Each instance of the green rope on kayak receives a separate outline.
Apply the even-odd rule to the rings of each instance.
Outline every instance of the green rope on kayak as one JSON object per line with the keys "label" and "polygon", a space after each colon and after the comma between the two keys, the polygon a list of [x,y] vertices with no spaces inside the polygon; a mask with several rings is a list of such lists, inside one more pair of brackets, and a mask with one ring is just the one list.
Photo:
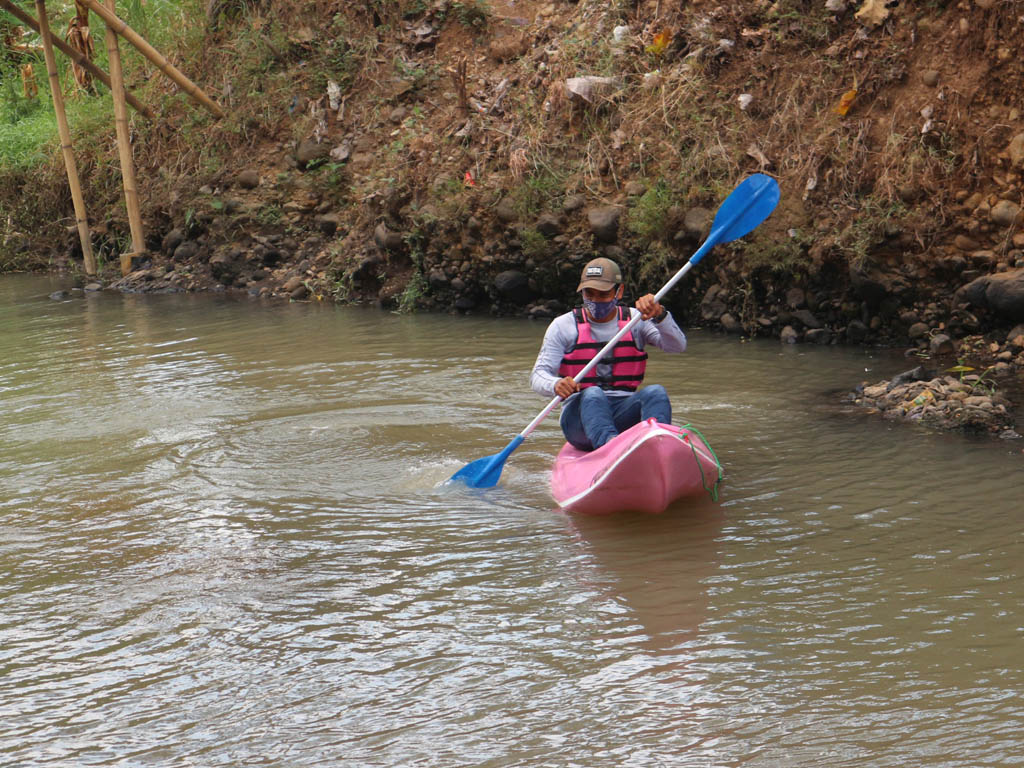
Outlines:
{"label": "green rope on kayak", "polygon": [[689,443],[702,478],[702,486],[706,492],[708,492],[713,502],[718,502],[718,491],[723,475],[721,463],[714,451],[702,433],[688,423],[679,428],[686,429],[695,434],[699,437],[710,452],[718,468],[718,475],[713,485],[709,488],[707,483],[702,464],[696,452],[696,448],[691,440],[686,442]]}

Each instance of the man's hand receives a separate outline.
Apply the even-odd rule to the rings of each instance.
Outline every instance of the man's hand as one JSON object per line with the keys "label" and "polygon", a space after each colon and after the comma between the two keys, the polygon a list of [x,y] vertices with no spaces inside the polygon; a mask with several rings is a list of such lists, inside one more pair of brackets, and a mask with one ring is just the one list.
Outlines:
{"label": "man's hand", "polygon": [[655,298],[653,294],[648,294],[639,298],[636,302],[636,307],[641,313],[643,320],[649,320],[660,315],[663,310],[662,306]]}
{"label": "man's hand", "polygon": [[571,377],[565,377],[556,382],[554,389],[557,395],[563,399],[567,398],[571,395],[579,390],[579,384]]}

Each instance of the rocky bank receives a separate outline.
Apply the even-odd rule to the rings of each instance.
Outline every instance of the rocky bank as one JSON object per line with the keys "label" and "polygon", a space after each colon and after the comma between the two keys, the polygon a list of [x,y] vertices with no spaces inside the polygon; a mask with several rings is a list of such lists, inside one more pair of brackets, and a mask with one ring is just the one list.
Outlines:
{"label": "rocky bank", "polygon": [[[151,250],[127,276],[101,274],[102,285],[122,291],[229,291],[283,299],[371,302],[388,309],[551,317],[570,306],[580,266],[597,254],[620,261],[635,291],[659,287],[701,244],[717,206],[742,177],[757,170],[777,177],[783,196],[778,211],[750,237],[717,249],[666,302],[685,325],[797,343],[904,346],[940,372],[927,391],[974,409],[979,395],[940,375],[958,364],[985,371],[985,388],[1019,380],[1024,359],[1012,329],[1024,319],[1024,120],[1018,107],[1024,21],[1013,5],[985,0],[921,3],[831,0],[728,3],[639,0],[623,3],[514,0],[422,0],[385,5],[367,2],[264,5],[257,19],[211,10],[208,64],[227,73],[214,83],[245,136],[218,164],[143,190]],[[908,408],[925,390],[886,382],[883,394],[871,383],[856,395],[864,405],[909,418],[933,416],[933,401]],[[270,47],[258,78],[216,52],[254,26]],[[96,244],[110,253],[126,228],[115,201],[108,200]],[[140,139],[142,161],[168,173],[167,136]],[[70,233],[53,259],[73,267],[79,254]],[[996,431],[1012,428],[1000,408],[1012,409],[992,398]]]}

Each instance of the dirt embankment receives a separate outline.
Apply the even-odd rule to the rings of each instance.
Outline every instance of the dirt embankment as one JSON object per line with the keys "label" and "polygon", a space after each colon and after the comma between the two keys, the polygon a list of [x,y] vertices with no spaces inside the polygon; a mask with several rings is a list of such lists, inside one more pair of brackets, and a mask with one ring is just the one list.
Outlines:
{"label": "dirt embankment", "polygon": [[[372,301],[393,309],[552,316],[569,306],[581,264],[598,254],[620,261],[634,290],[655,290],[700,244],[716,207],[742,177],[758,170],[779,179],[783,201],[770,219],[746,239],[717,249],[666,302],[688,324],[793,342],[904,345],[926,355],[983,366],[1000,362],[999,376],[1017,375],[1024,353],[1006,333],[1024,318],[1024,233],[1020,231],[1024,164],[1024,122],[1019,107],[1023,19],[1011,4],[983,0],[919,3],[832,0],[726,3],[713,1],[413,0],[392,3],[318,2],[215,5],[202,52],[181,53],[231,112],[226,122],[190,124],[191,108],[171,99],[159,124],[141,129],[138,143],[152,256],[134,274],[112,284],[125,290],[230,290],[302,300]],[[126,230],[110,175],[91,192],[105,217],[98,236],[112,253]],[[99,141],[97,173],[115,158]],[[76,258],[71,239],[58,258]]]}

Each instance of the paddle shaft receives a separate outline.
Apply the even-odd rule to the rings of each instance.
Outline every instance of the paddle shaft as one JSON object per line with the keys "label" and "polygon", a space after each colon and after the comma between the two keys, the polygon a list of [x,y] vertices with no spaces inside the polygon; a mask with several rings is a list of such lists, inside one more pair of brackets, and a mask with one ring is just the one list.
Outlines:
{"label": "paddle shaft", "polygon": [[[745,212],[769,187],[765,186],[757,190],[747,205],[739,209],[721,225],[714,228],[700,248],[687,262],[655,295],[655,300],[660,302],[661,298],[671,290],[687,273],[695,264],[699,262]],[[638,314],[632,317],[572,380],[579,382],[597,365],[607,352],[641,320],[642,316]],[[516,446],[523,441],[549,414],[563,399],[556,395],[548,404],[526,427],[517,437]]]}

